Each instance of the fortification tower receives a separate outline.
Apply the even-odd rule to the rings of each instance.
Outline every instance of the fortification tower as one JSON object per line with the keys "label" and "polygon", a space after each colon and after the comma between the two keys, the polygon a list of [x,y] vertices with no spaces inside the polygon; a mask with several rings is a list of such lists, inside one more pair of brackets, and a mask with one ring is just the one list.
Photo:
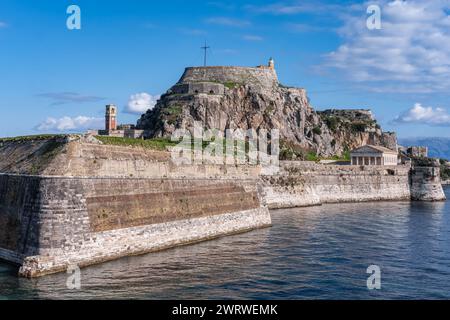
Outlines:
{"label": "fortification tower", "polygon": [[274,70],[275,68],[275,62],[273,58],[271,57],[269,60],[268,66],[269,68]]}
{"label": "fortification tower", "polygon": [[115,105],[109,104],[111,105],[106,105],[105,124],[105,130],[107,131],[116,130],[117,128],[117,109]]}

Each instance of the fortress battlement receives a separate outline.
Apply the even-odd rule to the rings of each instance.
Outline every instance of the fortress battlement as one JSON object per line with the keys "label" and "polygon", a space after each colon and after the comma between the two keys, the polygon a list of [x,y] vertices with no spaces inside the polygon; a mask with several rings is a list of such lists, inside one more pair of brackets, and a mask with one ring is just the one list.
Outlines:
{"label": "fortress battlement", "polygon": [[278,85],[278,78],[272,61],[268,66],[248,67],[224,66],[192,67],[186,68],[182,76],[178,82],[178,84],[201,82],[215,82],[224,84],[228,83],[247,84],[262,87],[272,87]]}

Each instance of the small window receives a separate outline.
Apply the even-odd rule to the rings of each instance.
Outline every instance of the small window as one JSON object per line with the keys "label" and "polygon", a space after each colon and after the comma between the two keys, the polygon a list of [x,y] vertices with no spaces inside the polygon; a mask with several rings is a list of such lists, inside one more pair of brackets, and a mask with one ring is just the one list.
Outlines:
{"label": "small window", "polygon": [[197,94],[200,92],[197,90],[194,91],[196,95]]}
{"label": "small window", "polygon": [[214,94],[214,91],[212,90],[211,89],[209,93],[211,94]]}

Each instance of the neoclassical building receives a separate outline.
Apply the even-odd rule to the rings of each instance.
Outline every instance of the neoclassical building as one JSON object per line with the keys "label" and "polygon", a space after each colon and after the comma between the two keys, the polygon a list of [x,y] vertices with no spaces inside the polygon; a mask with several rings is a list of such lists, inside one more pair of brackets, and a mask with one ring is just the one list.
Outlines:
{"label": "neoclassical building", "polygon": [[350,154],[351,158],[351,165],[362,165],[367,166],[371,165],[386,166],[394,166],[398,164],[398,153],[395,151],[384,147],[371,145],[366,145],[352,150]]}

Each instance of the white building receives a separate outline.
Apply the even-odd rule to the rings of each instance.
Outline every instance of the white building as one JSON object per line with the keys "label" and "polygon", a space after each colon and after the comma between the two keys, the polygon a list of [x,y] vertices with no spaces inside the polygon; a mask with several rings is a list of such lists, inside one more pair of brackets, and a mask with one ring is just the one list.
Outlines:
{"label": "white building", "polygon": [[398,153],[395,151],[384,147],[378,146],[369,145],[365,145],[355,149],[350,152],[351,160],[352,165],[362,165],[367,166],[371,165],[386,166],[394,166],[398,164]]}

